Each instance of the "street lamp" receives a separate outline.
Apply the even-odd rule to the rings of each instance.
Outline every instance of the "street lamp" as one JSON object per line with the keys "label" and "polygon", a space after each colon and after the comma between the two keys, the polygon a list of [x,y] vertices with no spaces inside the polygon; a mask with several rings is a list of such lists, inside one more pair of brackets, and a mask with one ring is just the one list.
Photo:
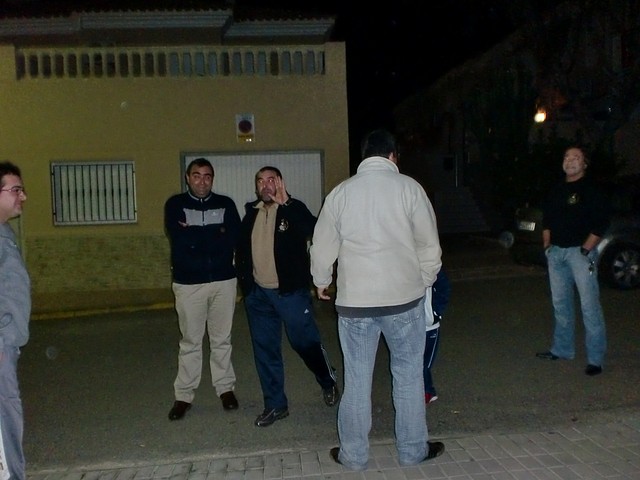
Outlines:
{"label": "street lamp", "polygon": [[546,119],[546,111],[542,108],[538,108],[537,111],[534,116],[534,121],[537,123],[543,123]]}

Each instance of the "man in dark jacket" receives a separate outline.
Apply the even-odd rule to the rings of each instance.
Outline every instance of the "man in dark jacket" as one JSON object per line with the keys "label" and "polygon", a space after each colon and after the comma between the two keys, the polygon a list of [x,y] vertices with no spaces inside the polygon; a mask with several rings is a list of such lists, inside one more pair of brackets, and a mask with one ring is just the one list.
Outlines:
{"label": "man in dark jacket", "polygon": [[185,175],[188,191],[171,197],[165,204],[165,226],[171,243],[172,286],[181,335],[177,376],[174,383],[175,401],[169,413],[169,420],[180,420],[191,407],[195,389],[200,385],[202,365],[202,345],[204,334],[208,331],[210,347],[210,367],[213,385],[225,411],[238,409],[238,403],[234,393],[236,379],[231,360],[231,332],[237,294],[237,279],[233,263],[235,246],[240,223],[238,211],[232,199],[212,192],[214,173],[211,163],[202,157],[190,162]]}
{"label": "man in dark jacket", "polygon": [[309,261],[307,243],[312,234],[316,219],[303,202],[292,198],[288,195],[280,170],[275,167],[267,166],[260,169],[255,176],[257,200],[246,204],[237,251],[237,267],[251,334],[256,366],[264,397],[264,410],[255,421],[256,426],[265,427],[289,415],[287,398],[284,389],[284,369],[281,344],[283,323],[292,347],[313,373],[323,392],[325,405],[332,406],[338,402],[339,395],[334,372],[322,343],[314,317],[310,287]]}

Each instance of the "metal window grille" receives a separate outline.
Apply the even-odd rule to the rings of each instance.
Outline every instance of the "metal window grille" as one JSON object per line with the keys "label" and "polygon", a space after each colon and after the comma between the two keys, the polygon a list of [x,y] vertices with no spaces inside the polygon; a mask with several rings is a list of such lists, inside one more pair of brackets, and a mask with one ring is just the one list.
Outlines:
{"label": "metal window grille", "polygon": [[135,223],[137,219],[135,184],[135,171],[133,162],[126,161],[116,162],[57,162],[51,164],[51,173],[53,204],[53,220],[55,225],[121,224],[126,223]]}

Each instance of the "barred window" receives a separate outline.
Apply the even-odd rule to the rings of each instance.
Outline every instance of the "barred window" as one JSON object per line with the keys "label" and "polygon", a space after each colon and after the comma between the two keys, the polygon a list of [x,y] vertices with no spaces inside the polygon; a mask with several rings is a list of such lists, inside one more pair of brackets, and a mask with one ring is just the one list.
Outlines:
{"label": "barred window", "polygon": [[133,161],[115,161],[113,162],[52,162],[51,167],[51,175],[53,203],[53,217],[54,225],[122,224],[127,223],[135,223],[137,219],[136,197],[135,190],[135,171]]}

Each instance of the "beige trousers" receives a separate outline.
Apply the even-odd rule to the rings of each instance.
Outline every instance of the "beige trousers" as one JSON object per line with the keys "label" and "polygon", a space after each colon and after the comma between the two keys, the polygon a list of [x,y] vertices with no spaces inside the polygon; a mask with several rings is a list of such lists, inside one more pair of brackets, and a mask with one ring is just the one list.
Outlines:
{"label": "beige trousers", "polygon": [[234,389],[236,379],[231,360],[232,349],[231,340],[231,332],[237,294],[237,278],[228,280],[194,285],[172,284],[179,326],[182,337],[179,344],[178,371],[174,384],[175,399],[191,403],[195,395],[195,390],[200,384],[203,360],[203,340],[206,332],[209,336],[210,352],[209,359],[212,382],[218,396]]}

